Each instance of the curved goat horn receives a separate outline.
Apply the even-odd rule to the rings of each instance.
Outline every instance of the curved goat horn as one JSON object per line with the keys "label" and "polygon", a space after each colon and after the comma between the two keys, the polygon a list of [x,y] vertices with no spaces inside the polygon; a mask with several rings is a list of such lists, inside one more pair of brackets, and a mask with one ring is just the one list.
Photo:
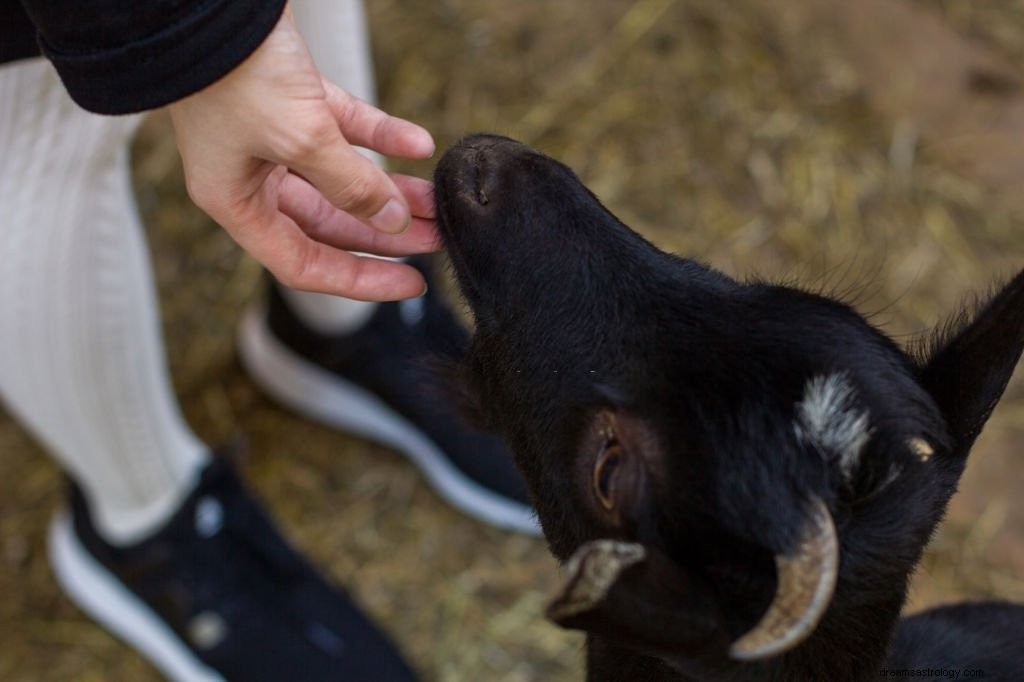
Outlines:
{"label": "curved goat horn", "polygon": [[797,645],[810,635],[828,608],[836,584],[839,556],[837,535],[831,515],[820,498],[813,497],[810,513],[795,552],[791,555],[775,555],[778,585],[774,599],[758,623],[731,645],[729,653],[732,658],[747,661],[761,659],[781,653]]}

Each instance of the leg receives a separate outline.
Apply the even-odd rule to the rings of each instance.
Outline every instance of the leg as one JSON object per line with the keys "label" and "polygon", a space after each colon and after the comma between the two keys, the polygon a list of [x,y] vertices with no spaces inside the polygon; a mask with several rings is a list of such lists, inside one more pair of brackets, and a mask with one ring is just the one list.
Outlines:
{"label": "leg", "polygon": [[71,103],[48,63],[36,59],[0,67],[0,239],[0,349],[0,392],[9,407],[59,459],[73,479],[68,513],[57,517],[50,531],[51,563],[62,587],[85,611],[140,651],[170,679],[181,682],[238,680],[276,682],[302,672],[303,679],[319,682],[338,678],[410,681],[414,676],[390,643],[342,593],[329,585],[283,540],[257,502],[247,492],[225,457],[211,457],[180,416],[165,368],[153,283],[128,176],[128,144],[135,120],[87,115]]}
{"label": "leg", "polygon": [[135,117],[103,117],[86,114],[70,101],[49,64],[41,59],[10,64],[0,69],[0,197],[5,217],[0,220],[0,248],[5,260],[0,276],[0,392],[11,411],[44,443],[85,490],[102,535],[115,542],[129,542],[148,533],[165,520],[194,485],[199,468],[206,462],[206,450],[181,418],[167,375],[149,262],[130,187],[127,146],[139,120]]}

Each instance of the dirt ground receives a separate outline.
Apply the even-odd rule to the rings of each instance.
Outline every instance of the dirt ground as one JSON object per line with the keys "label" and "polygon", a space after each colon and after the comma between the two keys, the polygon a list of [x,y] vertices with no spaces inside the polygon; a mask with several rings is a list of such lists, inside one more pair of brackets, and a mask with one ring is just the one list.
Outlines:
{"label": "dirt ground", "polygon": [[[851,4],[836,0],[598,0],[552,3],[487,0],[368,0],[383,107],[429,127],[441,147],[472,131],[493,131],[518,136],[570,164],[617,215],[664,248],[707,261],[730,274],[793,281],[839,293],[900,340],[909,343],[953,312],[962,301],[1024,266],[1024,223],[1016,190],[1024,176],[1020,78],[1024,64],[1024,1],[874,0]],[[191,424],[211,444],[245,433],[250,447],[244,472],[294,538],[333,578],[347,585],[396,637],[427,681],[557,682],[581,679],[581,638],[544,622],[542,609],[558,575],[541,541],[485,528],[444,506],[402,458],[372,443],[323,429],[280,409],[254,389],[234,359],[234,329],[245,303],[259,290],[260,270],[187,201],[165,118],[156,114],[141,133],[135,157],[137,189],[154,254],[175,386]],[[16,423],[0,411],[0,677],[4,682],[157,680],[157,674],[139,657],[81,615],[59,592],[46,566],[45,525],[62,500],[59,470]],[[909,610],[960,599],[999,597],[1024,600],[1024,462],[1024,385],[1018,377],[976,447],[961,488],[915,579]],[[432,162],[397,166],[427,176]]]}

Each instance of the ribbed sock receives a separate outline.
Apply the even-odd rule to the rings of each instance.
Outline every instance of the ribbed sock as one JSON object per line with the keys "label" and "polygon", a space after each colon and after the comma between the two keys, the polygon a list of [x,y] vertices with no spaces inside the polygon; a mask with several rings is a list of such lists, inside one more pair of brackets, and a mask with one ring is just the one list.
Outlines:
{"label": "ribbed sock", "polygon": [[168,376],[149,259],[130,184],[128,144],[138,122],[138,117],[104,117],[86,113],[71,102],[48,61],[33,59],[0,66],[0,253],[0,394],[9,410],[47,447],[85,491],[99,531],[109,542],[131,543],[153,532],[173,513],[194,486],[199,469],[208,461],[207,450],[182,419]]}

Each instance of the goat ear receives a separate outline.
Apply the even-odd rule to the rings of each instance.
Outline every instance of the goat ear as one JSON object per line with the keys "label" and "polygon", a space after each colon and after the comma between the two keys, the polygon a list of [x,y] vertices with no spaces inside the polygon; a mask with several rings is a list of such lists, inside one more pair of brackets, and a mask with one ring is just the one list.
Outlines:
{"label": "goat ear", "polygon": [[690,574],[659,552],[639,544],[608,540],[598,540],[583,544],[566,564],[566,581],[547,609],[547,616],[562,627],[583,630],[589,634],[605,637],[645,654],[670,658],[688,650],[707,650],[715,645],[726,651],[730,642],[720,626],[721,621],[717,607],[710,597],[712,590],[698,577]]}
{"label": "goat ear", "polygon": [[651,493],[653,479],[661,479],[663,475],[664,457],[655,432],[645,418],[618,409],[603,409],[595,415],[580,444],[581,455],[578,459],[581,479],[589,489],[589,494],[595,513],[630,537],[642,537],[650,531],[652,506]]}
{"label": "goat ear", "polygon": [[921,369],[920,380],[936,402],[948,424],[955,443],[955,452],[965,456],[979,434],[1005,389],[1024,348],[1024,270],[986,303],[951,335],[934,348]]}

